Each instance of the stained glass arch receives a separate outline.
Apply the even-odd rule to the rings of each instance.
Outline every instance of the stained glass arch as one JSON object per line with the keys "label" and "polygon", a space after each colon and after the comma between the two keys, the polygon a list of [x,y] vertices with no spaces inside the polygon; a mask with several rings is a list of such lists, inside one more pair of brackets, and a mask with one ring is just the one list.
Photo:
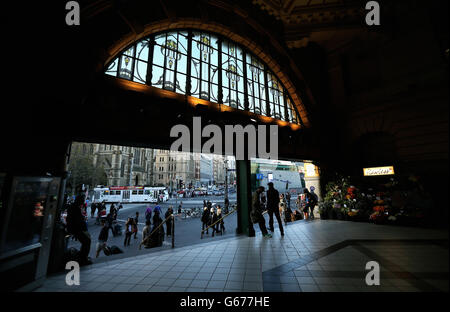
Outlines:
{"label": "stained glass arch", "polygon": [[104,74],[195,97],[215,103],[227,105],[234,108],[248,111],[291,123],[303,125],[302,120],[288,92],[279,79],[267,65],[246,48],[220,35],[204,31],[187,29],[189,30],[172,30],[150,35],[132,44],[118,54],[108,65]]}

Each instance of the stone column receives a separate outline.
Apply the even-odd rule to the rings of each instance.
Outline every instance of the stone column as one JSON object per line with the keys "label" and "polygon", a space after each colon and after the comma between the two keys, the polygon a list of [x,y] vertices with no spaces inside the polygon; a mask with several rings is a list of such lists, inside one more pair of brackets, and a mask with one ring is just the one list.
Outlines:
{"label": "stone column", "polygon": [[252,201],[251,184],[250,160],[236,160],[237,186],[237,228],[236,230],[237,234],[243,233],[251,237],[255,236],[255,232],[252,224],[250,218],[250,214]]}

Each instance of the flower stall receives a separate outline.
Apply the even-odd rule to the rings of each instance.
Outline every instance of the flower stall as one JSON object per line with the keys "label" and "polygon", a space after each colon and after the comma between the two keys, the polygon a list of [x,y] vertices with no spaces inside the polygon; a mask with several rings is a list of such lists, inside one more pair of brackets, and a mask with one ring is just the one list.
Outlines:
{"label": "flower stall", "polygon": [[430,206],[431,202],[424,191],[420,184],[420,180],[415,176],[410,176],[406,179],[400,180],[393,177],[383,180],[378,180],[386,183],[367,183],[367,181],[351,181],[350,177],[337,176],[335,180],[326,184],[326,191],[322,200],[319,204],[319,212],[322,219],[330,219],[345,220],[357,222],[371,222],[375,224],[391,224],[412,226],[424,224],[425,213]]}

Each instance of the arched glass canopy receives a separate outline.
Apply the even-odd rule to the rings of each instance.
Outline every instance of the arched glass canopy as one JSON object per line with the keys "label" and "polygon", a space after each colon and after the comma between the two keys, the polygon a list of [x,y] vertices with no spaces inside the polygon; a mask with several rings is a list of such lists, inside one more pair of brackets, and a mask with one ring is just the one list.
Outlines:
{"label": "arched glass canopy", "polygon": [[106,74],[163,89],[168,90],[255,113],[296,124],[304,125],[290,96],[278,78],[261,60],[241,46],[221,36],[207,32],[192,30],[177,30],[151,35],[133,44],[120,53],[107,67]]}

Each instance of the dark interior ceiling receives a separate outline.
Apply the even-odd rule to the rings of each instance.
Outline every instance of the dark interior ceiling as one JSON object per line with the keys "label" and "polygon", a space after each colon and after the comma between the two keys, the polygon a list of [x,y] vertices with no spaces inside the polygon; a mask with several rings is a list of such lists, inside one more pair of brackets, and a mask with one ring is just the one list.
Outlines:
{"label": "dark interior ceiling", "polygon": [[332,49],[336,46],[341,44],[362,31],[361,21],[364,21],[365,11],[364,7],[367,1],[350,0],[262,0],[254,0],[253,3],[257,4],[261,9],[266,11],[277,20],[281,21],[284,27],[283,38],[289,48],[297,48],[304,47],[310,42],[314,42],[319,44],[328,50]]}
{"label": "dark interior ceiling", "polygon": [[[10,96],[9,105],[3,105],[3,109],[12,111],[8,120],[14,127],[5,128],[4,133],[14,133],[5,138],[6,146],[22,150],[21,142],[29,142],[31,150],[48,145],[61,144],[61,150],[67,141],[74,139],[113,141],[107,133],[120,133],[120,120],[108,121],[103,116],[110,103],[98,103],[92,100],[99,97],[98,86],[105,86],[103,70],[112,49],[130,38],[139,38],[148,27],[160,24],[183,26],[183,20],[188,19],[217,27],[223,26],[230,31],[230,36],[237,34],[251,40],[278,63],[280,70],[285,73],[303,99],[313,129],[318,131],[321,113],[327,109],[327,53],[356,39],[360,36],[376,35],[380,32],[370,30],[363,24],[366,1],[299,0],[273,1],[268,0],[244,1],[233,0],[187,1],[100,0],[96,1],[80,0],[81,12],[81,26],[66,26],[65,21],[65,1],[59,6],[51,2],[33,2],[23,5],[19,2],[6,2],[2,11],[7,13],[4,20],[8,26],[3,38],[3,69],[12,84],[6,89]],[[389,6],[393,1],[385,0],[382,4],[384,25],[388,28],[395,21],[390,14]],[[300,139],[309,144],[311,150],[318,151],[317,132]],[[124,128],[122,144],[126,144],[132,130]],[[154,121],[153,129],[160,129],[157,124],[166,122],[162,119]],[[127,104],[139,110],[140,100]],[[284,147],[288,149],[290,142],[288,138]],[[296,153],[306,155],[300,148]],[[12,159],[16,153],[6,155]],[[142,137],[140,144],[149,138]],[[133,128],[134,132],[145,129]],[[134,116],[130,109],[130,119]],[[24,155],[24,162],[29,160]]]}

